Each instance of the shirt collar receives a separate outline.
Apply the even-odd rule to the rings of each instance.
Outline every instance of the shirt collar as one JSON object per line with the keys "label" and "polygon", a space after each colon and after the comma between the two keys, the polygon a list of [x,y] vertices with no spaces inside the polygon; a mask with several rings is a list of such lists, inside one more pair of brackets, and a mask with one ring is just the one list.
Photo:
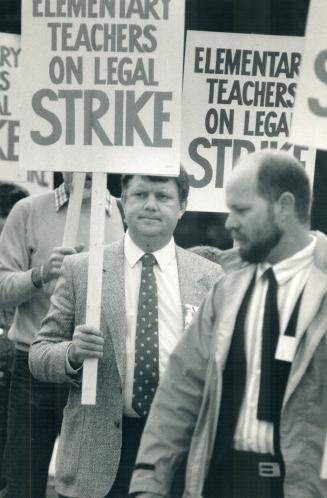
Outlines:
{"label": "shirt collar", "polygon": [[[66,190],[65,185],[63,182],[61,185],[54,190],[55,200],[55,206],[56,212],[59,212],[62,207],[69,202],[69,194]],[[107,189],[106,194],[105,208],[108,216],[111,216],[112,212],[112,197],[109,191]]]}
{"label": "shirt collar", "polygon": [[[155,257],[157,261],[159,267],[161,271],[165,271],[169,264],[176,255],[176,250],[173,236],[168,243],[162,248],[152,253]],[[135,265],[145,253],[142,249],[137,246],[131,238],[128,231],[127,231],[125,235],[124,242],[124,254],[130,266],[134,267]]]}
{"label": "shirt collar", "polygon": [[288,258],[282,260],[274,265],[272,265],[266,262],[260,263],[257,267],[257,272],[256,279],[259,279],[268,268],[272,267],[277,281],[280,286],[285,283],[293,277],[300,271],[313,263],[315,247],[316,247],[316,237],[312,234],[309,235],[311,240],[308,245]]}

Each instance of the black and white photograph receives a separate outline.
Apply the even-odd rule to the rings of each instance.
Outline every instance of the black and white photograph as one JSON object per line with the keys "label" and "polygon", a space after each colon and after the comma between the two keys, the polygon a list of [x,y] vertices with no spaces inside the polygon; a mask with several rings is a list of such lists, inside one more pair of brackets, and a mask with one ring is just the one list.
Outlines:
{"label": "black and white photograph", "polygon": [[0,498],[327,498],[327,0],[0,0]]}

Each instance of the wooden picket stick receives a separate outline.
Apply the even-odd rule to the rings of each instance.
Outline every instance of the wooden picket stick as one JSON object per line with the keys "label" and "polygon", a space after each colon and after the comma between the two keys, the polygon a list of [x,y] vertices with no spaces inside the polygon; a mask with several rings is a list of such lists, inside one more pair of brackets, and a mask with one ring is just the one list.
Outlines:
{"label": "wooden picket stick", "polygon": [[323,458],[322,462],[321,473],[320,477],[323,479],[327,479],[327,434],[326,434],[324,450]]}
{"label": "wooden picket stick", "polygon": [[[85,179],[86,173],[73,173],[72,191],[69,196],[69,199],[63,237],[62,246],[73,248],[77,242],[77,235],[78,231],[81,207],[83,195]],[[55,279],[46,284],[46,291],[49,295],[53,295],[57,280]]]}
{"label": "wooden picket stick", "polygon": [[73,172],[73,176],[72,187],[72,192],[70,193],[65,225],[62,245],[66,247],[74,247],[77,242],[77,238],[79,223],[85,180],[86,173]]}
{"label": "wooden picket stick", "polygon": [[[92,191],[91,208],[90,231],[89,263],[88,268],[88,282],[87,293],[86,316],[86,324],[98,328],[100,327],[103,263],[104,233],[106,190],[106,173],[92,173]],[[82,396],[81,401],[82,405],[96,405],[96,400],[97,374],[98,359],[85,359],[83,367]]]}

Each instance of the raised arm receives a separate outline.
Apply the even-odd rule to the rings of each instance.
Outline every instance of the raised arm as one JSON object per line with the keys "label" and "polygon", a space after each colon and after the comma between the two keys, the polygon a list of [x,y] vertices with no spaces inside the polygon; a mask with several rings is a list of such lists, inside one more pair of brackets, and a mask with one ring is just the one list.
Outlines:
{"label": "raised arm", "polygon": [[75,295],[72,274],[70,258],[67,258],[63,264],[60,277],[59,277],[55,291],[51,299],[51,303],[49,311],[42,323],[42,327],[30,348],[29,358],[31,373],[40,380],[54,382],[62,382],[71,381],[71,378],[67,375],[66,366],[66,356],[67,350],[71,342],[75,326]]}

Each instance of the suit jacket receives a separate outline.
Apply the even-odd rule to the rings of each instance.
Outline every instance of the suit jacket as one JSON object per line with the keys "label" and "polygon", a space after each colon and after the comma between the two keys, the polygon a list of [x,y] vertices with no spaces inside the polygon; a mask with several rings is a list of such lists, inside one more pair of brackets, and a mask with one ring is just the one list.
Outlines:
{"label": "suit jacket", "polygon": [[[235,258],[228,253],[222,268],[232,270],[219,280],[208,294],[195,318],[170,358],[164,380],[159,387],[143,435],[137,459],[137,468],[134,472],[131,484],[131,492],[148,492],[168,497],[173,473],[183,453],[189,450],[184,493],[183,498],[200,498],[212,455],[219,414],[224,369],[234,329],[235,320],[241,303],[255,271],[254,265],[243,264],[235,266]],[[296,335],[297,345],[283,401],[280,430],[282,452],[286,468],[284,487],[285,498],[327,498],[327,480],[319,479],[325,435],[327,430],[326,410],[327,406],[327,236],[317,233],[315,261],[308,278],[303,295],[298,319]]]}
{"label": "suit jacket", "polygon": [[[97,406],[81,405],[81,386],[79,380],[66,374],[66,353],[76,325],[85,323],[87,284],[87,255],[80,254],[65,258],[62,273],[51,301],[51,307],[39,333],[30,350],[30,366],[32,374],[40,380],[56,382],[71,382],[69,398],[65,409],[57,457],[56,489],[61,494],[86,498],[102,497],[108,493],[115,478],[119,463],[122,433],[121,426],[123,407],[123,390],[125,375],[125,336],[127,328],[125,307],[123,239],[106,247],[104,256],[101,321],[100,327],[103,332],[105,340],[103,357],[98,363]],[[176,247],[177,260],[182,304],[186,312],[187,305],[198,306],[207,292],[221,273],[220,266],[181,248]]]}

